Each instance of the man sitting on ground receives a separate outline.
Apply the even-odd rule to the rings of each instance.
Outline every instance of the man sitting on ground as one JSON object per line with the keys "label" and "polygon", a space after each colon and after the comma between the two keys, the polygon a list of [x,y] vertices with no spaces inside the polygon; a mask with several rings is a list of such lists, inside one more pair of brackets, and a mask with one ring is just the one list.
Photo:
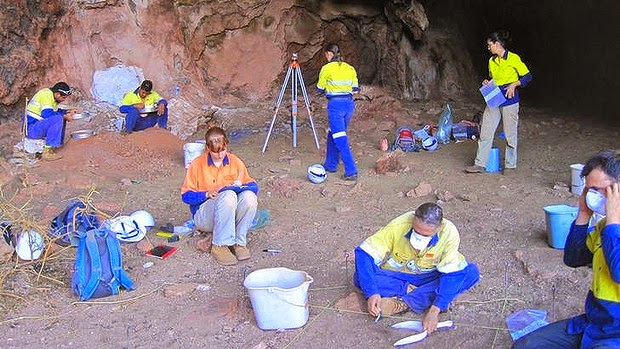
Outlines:
{"label": "man sitting on ground", "polygon": [[76,110],[70,110],[59,108],[58,104],[63,102],[72,94],[73,90],[66,82],[59,82],[50,88],[45,88],[38,91],[28,103],[26,110],[27,121],[26,130],[26,137],[32,139],[45,139],[45,144],[42,155],[43,160],[51,161],[61,159],[62,155],[56,153],[55,149],[61,147],[64,142],[64,137],[66,122],[73,120],[73,116]]}
{"label": "man sitting on ground", "polygon": [[458,249],[460,240],[458,231],[453,223],[443,218],[442,208],[434,203],[424,203],[414,211],[408,212],[396,218],[364,241],[355,251],[356,270],[354,276],[354,282],[362,291],[367,299],[367,307],[370,314],[374,317],[379,315],[388,316],[406,311],[410,309],[419,314],[423,314],[423,328],[430,334],[436,330],[440,311],[446,311],[449,305],[458,295],[474,286],[480,278],[478,267],[472,263],[468,263]]}
{"label": "man sitting on ground", "polygon": [[121,102],[120,112],[125,114],[125,127],[121,132],[124,134],[142,130],[155,126],[156,124],[161,128],[166,129],[168,118],[168,102],[164,99],[155,91],[153,91],[153,83],[149,80],[144,80],[138,88],[125,94]]}
{"label": "man sitting on ground", "polygon": [[[579,199],[579,212],[576,219],[571,226],[564,250],[564,262],[567,266],[574,267],[590,266],[592,271],[592,282],[585,301],[585,313],[570,318],[557,321],[540,328],[518,339],[513,345],[513,349],[546,348],[620,348],[620,166],[620,151],[614,150],[597,152],[588,160],[580,173],[585,179],[585,187]],[[589,232],[589,225],[594,213],[606,217],[597,223],[593,230]]]}

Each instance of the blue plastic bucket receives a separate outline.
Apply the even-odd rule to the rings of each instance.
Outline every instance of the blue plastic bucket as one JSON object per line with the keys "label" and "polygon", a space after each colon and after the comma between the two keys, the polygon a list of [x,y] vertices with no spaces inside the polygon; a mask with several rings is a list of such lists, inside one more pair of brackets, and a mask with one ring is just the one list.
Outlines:
{"label": "blue plastic bucket", "polygon": [[558,249],[564,249],[566,241],[572,222],[576,219],[578,211],[578,207],[566,205],[551,205],[543,208],[546,214],[547,237],[549,246]]}
{"label": "blue plastic bucket", "polygon": [[501,170],[500,163],[501,160],[499,148],[495,147],[491,149],[487,163],[485,168],[486,172],[493,173],[499,172]]}

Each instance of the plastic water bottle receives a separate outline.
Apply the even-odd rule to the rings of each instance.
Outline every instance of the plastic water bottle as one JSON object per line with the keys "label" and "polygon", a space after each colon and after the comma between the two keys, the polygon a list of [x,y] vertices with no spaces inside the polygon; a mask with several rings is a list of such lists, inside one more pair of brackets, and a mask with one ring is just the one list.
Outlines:
{"label": "plastic water bottle", "polygon": [[190,219],[186,221],[183,225],[185,227],[192,229],[195,227],[195,223],[194,223],[193,219]]}
{"label": "plastic water bottle", "polygon": [[180,92],[180,88],[177,84],[175,87],[175,95],[178,99]]}

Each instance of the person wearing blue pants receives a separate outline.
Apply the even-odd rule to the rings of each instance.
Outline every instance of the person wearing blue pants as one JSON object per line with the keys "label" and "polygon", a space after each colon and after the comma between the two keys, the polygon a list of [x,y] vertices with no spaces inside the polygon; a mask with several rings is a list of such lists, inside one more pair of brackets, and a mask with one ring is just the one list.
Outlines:
{"label": "person wearing blue pants", "polygon": [[121,133],[129,133],[146,129],[158,125],[159,128],[167,129],[168,114],[167,101],[160,96],[156,91],[153,91],[153,83],[149,80],[144,80],[136,90],[128,92],[123,97],[119,111],[125,114],[125,126]]}
{"label": "person wearing blue pants", "polygon": [[[513,344],[512,349],[553,348],[586,349],[620,348],[620,164],[620,150],[602,150],[589,158],[582,169],[581,175],[585,180],[585,186],[578,200],[579,212],[569,231],[566,241],[563,259],[565,265],[575,268],[588,266],[591,270],[592,281],[585,302],[585,313],[551,323],[521,337]],[[589,229],[594,213],[605,218],[597,222],[593,228]]]}
{"label": "person wearing blue pants", "polygon": [[25,136],[30,139],[45,139],[45,144],[42,155],[43,160],[51,161],[60,159],[63,156],[54,151],[63,145],[66,125],[66,121],[72,121],[76,109],[64,109],[59,107],[59,103],[63,102],[72,94],[73,90],[66,82],[59,82],[50,88],[45,88],[37,92],[29,102],[26,108],[26,132]]}
{"label": "person wearing blue pants", "polygon": [[348,126],[354,111],[354,103],[352,94],[359,92],[359,88],[356,71],[352,66],[342,61],[339,47],[335,44],[328,44],[325,48],[325,57],[328,62],[320,70],[317,86],[318,93],[324,93],[328,99],[327,110],[330,129],[327,135],[325,160],[323,165],[328,172],[336,172],[341,158],[344,166],[344,174],[342,178],[346,180],[357,180],[358,173],[354,158],[350,148],[347,133]]}
{"label": "person wearing blue pants", "polygon": [[415,211],[408,212],[394,219],[359,245],[355,251],[355,265],[354,284],[361,289],[367,300],[368,313],[373,316],[389,316],[409,310],[423,315],[423,327],[429,334],[437,330],[438,316],[441,311],[446,311],[450,303],[461,293],[473,287],[480,280],[480,273],[476,264],[468,263],[458,250],[460,239],[459,234],[453,223],[443,217],[442,208],[433,202],[420,205]]}

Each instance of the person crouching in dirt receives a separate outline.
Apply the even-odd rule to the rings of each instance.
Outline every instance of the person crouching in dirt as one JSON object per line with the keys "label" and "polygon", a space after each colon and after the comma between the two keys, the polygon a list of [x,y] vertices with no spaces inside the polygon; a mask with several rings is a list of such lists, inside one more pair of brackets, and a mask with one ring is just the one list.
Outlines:
{"label": "person crouching in dirt", "polygon": [[153,91],[153,83],[149,80],[144,80],[136,90],[128,92],[123,97],[119,111],[125,115],[125,125],[121,133],[125,134],[146,129],[157,125],[163,129],[167,129],[168,113],[168,102],[155,91]]}
{"label": "person crouching in dirt", "polygon": [[183,201],[190,206],[196,228],[202,231],[213,232],[213,245],[210,253],[216,261],[222,265],[233,265],[240,261],[251,258],[246,239],[247,233],[252,224],[257,208],[257,200],[258,186],[254,179],[250,176],[244,163],[237,156],[227,152],[229,141],[223,129],[219,127],[212,127],[205,134],[207,151],[192,161],[188,168],[181,192]]}
{"label": "person crouching in dirt", "polygon": [[[538,329],[518,339],[513,345],[514,349],[542,348],[620,348],[620,166],[620,150],[608,150],[596,153],[584,165],[581,174],[585,179],[585,187],[579,199],[579,212],[576,219],[571,226],[564,250],[564,264],[571,267],[591,266],[592,274],[592,282],[585,301],[585,313],[571,318],[554,322]],[[594,212],[606,217],[599,221],[591,232],[588,226]]]}
{"label": "person crouching in dirt", "polygon": [[361,289],[367,300],[367,309],[371,316],[390,316],[410,309],[419,314],[423,314],[423,328],[430,333],[436,331],[439,313],[446,310],[451,302],[461,293],[473,287],[478,281],[480,276],[478,267],[472,263],[468,263],[458,249],[460,240],[458,231],[452,222],[443,218],[442,208],[434,203],[424,203],[414,210],[397,217],[364,241],[355,250],[355,265],[354,284]]}
{"label": "person crouching in dirt", "polygon": [[64,142],[64,137],[67,120],[72,122],[75,109],[70,110],[59,108],[58,104],[63,102],[72,94],[73,90],[66,82],[58,82],[52,87],[39,90],[28,103],[26,109],[27,123],[25,136],[30,139],[45,139],[45,144],[42,155],[43,160],[51,161],[61,159],[62,155],[56,153],[56,149],[62,146]]}

